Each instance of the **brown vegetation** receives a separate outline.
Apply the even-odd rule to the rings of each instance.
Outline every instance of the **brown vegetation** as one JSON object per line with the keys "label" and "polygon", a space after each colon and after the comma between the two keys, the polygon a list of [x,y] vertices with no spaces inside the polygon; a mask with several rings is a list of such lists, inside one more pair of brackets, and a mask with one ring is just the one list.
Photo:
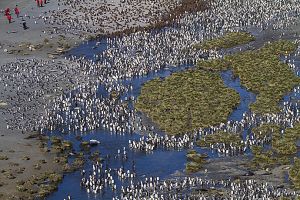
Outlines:
{"label": "brown vegetation", "polygon": [[127,35],[128,34],[140,31],[147,31],[155,29],[159,29],[168,26],[175,23],[176,19],[178,19],[178,18],[186,13],[194,13],[208,9],[210,4],[210,0],[183,0],[181,4],[172,10],[166,13],[162,18],[154,20],[151,24],[145,27],[134,27],[120,31],[113,33],[111,36]]}

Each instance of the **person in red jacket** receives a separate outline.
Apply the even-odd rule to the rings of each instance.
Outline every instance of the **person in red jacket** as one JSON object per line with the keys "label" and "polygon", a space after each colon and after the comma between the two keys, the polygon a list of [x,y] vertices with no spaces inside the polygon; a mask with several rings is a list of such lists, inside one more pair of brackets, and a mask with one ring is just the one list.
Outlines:
{"label": "person in red jacket", "polygon": [[40,7],[43,7],[43,0],[40,0]]}
{"label": "person in red jacket", "polygon": [[5,17],[7,17],[9,23],[11,23],[12,18],[10,14],[9,14]]}
{"label": "person in red jacket", "polygon": [[38,0],[36,0],[38,8],[39,6],[40,8],[40,1]]}
{"label": "person in red jacket", "polygon": [[17,17],[18,19],[19,17],[20,11],[17,5],[16,6],[14,10]]}
{"label": "person in red jacket", "polygon": [[7,8],[5,10],[5,16],[11,15],[10,14],[10,10],[11,9]]}

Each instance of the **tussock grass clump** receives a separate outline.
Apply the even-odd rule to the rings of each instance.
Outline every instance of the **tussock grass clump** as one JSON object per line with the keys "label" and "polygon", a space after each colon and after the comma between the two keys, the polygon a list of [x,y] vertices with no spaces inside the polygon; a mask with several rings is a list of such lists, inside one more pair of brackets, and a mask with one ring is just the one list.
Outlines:
{"label": "tussock grass clump", "polygon": [[96,151],[92,153],[89,157],[90,160],[96,162],[102,162],[103,160],[100,156],[100,152],[98,151]]}
{"label": "tussock grass clump", "polygon": [[251,162],[249,166],[255,169],[268,169],[273,168],[276,166],[285,165],[289,165],[290,163],[290,157],[285,155],[279,155],[275,153],[272,149],[264,152],[263,147],[259,146],[252,146],[252,150],[254,157]]}
{"label": "tussock grass clump", "polygon": [[254,146],[253,145],[252,150],[254,157],[251,162],[251,164],[250,164],[252,168],[265,169],[274,167],[277,163],[276,160],[277,159],[273,157],[273,152],[269,150],[270,151],[263,151],[263,147],[259,146]]}
{"label": "tussock grass clump", "polygon": [[254,157],[251,163],[251,167],[262,168],[263,169],[281,165],[287,165],[291,164],[291,161],[294,156],[296,156],[298,150],[297,147],[297,142],[300,138],[300,123],[294,125],[294,127],[285,129],[284,133],[280,133],[280,127],[276,125],[270,124],[265,124],[252,130],[254,134],[260,133],[259,137],[270,136],[272,139],[270,143],[272,147],[266,151],[263,146],[252,146],[252,150]]}
{"label": "tussock grass clump", "polygon": [[[51,144],[51,151],[55,152],[56,153],[66,153],[72,150],[73,149],[73,145],[72,142],[65,140],[63,140],[59,137],[53,136],[50,138]],[[45,145],[41,145],[42,148]]]}
{"label": "tussock grass clump", "polygon": [[135,104],[136,109],[144,113],[163,130],[167,133],[174,135],[189,132],[199,128],[218,124],[227,120],[227,118],[232,111],[238,104],[240,99],[238,93],[232,89],[225,87],[219,74],[217,73],[198,70],[190,70],[188,71],[179,73],[175,73],[163,80],[159,79],[155,79],[146,83],[141,90],[141,94],[138,98],[136,105]]}
{"label": "tussock grass clump", "polygon": [[68,156],[66,155],[59,155],[61,156],[54,157],[54,163],[64,164],[68,162]]}
{"label": "tussock grass clump", "polygon": [[278,104],[285,94],[293,89],[294,86],[300,84],[300,80],[292,71],[287,64],[280,61],[279,56],[281,54],[289,54],[296,50],[297,45],[296,45],[289,41],[280,40],[273,43],[267,44],[262,48],[258,50],[245,52],[227,56],[225,58],[226,61],[230,62],[234,73],[236,75],[241,79],[241,84],[249,90],[258,94],[256,102],[250,105],[251,110],[257,113],[276,113],[280,111]]}
{"label": "tussock grass clump", "polygon": [[89,151],[91,147],[90,143],[87,141],[82,141],[80,144],[80,148],[85,151]]}
{"label": "tussock grass clump", "polygon": [[51,193],[56,190],[57,190],[58,184],[62,181],[63,177],[61,174],[56,173],[52,171],[48,171],[38,176],[32,176],[29,180],[25,181],[19,181],[16,186],[18,191],[22,192],[23,196],[29,199],[44,198]]}
{"label": "tussock grass clump", "polygon": [[273,134],[272,143],[272,147],[274,151],[278,154],[285,155],[289,155],[296,154],[297,152],[297,140],[299,140],[300,138],[300,124],[296,124],[293,128],[287,128],[284,133],[283,135],[277,134]]}
{"label": "tussock grass clump", "polygon": [[0,155],[0,160],[8,160],[9,159],[8,156],[4,155]]}
{"label": "tussock grass clump", "polygon": [[83,154],[81,153],[79,153],[79,155],[78,153],[72,163],[68,164],[70,163],[65,163],[63,167],[63,171],[66,172],[73,172],[80,169],[84,166],[86,160],[85,159]]}
{"label": "tussock grass clump", "polygon": [[289,177],[292,182],[295,189],[300,190],[300,159],[298,158],[294,158],[294,163],[293,167],[289,170]]}
{"label": "tussock grass clump", "polygon": [[62,142],[62,145],[64,149],[72,149],[73,145],[72,142],[66,140]]}
{"label": "tussock grass clump", "polygon": [[198,61],[197,66],[200,69],[212,71],[220,71],[227,70],[230,66],[230,62],[227,61],[223,59],[214,59],[210,60],[206,60]]}
{"label": "tussock grass clump", "polygon": [[219,143],[219,144],[222,143],[226,145],[226,146],[231,145],[235,146],[236,147],[244,145],[241,143],[242,139],[241,135],[220,131],[218,132],[213,134],[207,135],[199,140],[197,141],[197,145],[203,147],[209,147],[212,145]]}
{"label": "tussock grass clump", "polygon": [[201,170],[202,166],[201,164],[194,162],[188,162],[186,165],[186,172],[189,173],[195,173]]}
{"label": "tussock grass clump", "polygon": [[53,135],[50,139],[51,143],[51,145],[59,145],[61,142],[61,138],[54,136]]}
{"label": "tussock grass clump", "polygon": [[192,150],[188,152],[186,156],[188,161],[189,161],[186,165],[186,172],[190,173],[194,173],[200,171],[202,168],[203,164],[207,163],[206,162],[207,155],[198,154],[195,150]]}
{"label": "tussock grass clump", "polygon": [[268,113],[276,113],[280,111],[278,104],[285,94],[292,90],[295,86],[300,84],[300,79],[292,71],[287,64],[281,62],[279,56],[289,54],[296,50],[297,45],[290,41],[280,40],[275,42],[266,44],[261,49],[243,52],[225,56],[224,60],[206,61],[200,61],[198,64],[198,68],[208,70],[223,70],[231,68],[235,76],[239,77],[243,86],[247,89],[257,94],[256,102],[250,105],[250,108],[253,112],[261,114]]}
{"label": "tussock grass clump", "polygon": [[253,128],[252,131],[252,132],[256,138],[256,139],[260,139],[260,140],[265,138],[266,137],[271,137],[273,133],[274,134],[279,134],[280,132],[280,127],[279,125],[271,124],[264,124],[258,127]]}
{"label": "tussock grass clump", "polygon": [[216,49],[231,48],[239,45],[246,44],[250,42],[255,40],[255,37],[250,34],[251,33],[243,32],[230,32],[221,37],[206,41],[202,43],[194,45],[195,48],[200,49],[208,50],[212,49]]}

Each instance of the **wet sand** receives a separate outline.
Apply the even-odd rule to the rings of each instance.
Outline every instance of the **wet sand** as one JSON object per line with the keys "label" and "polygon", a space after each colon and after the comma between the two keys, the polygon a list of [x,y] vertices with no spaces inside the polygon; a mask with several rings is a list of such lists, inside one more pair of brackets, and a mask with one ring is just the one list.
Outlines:
{"label": "wet sand", "polygon": [[[16,186],[18,181],[26,180],[33,176],[37,176],[48,170],[61,171],[60,167],[56,164],[54,164],[53,159],[54,155],[48,153],[42,152],[38,145],[39,145],[39,141],[35,139],[24,139],[29,135],[23,134],[17,130],[6,130],[6,123],[4,119],[8,116],[1,111],[5,111],[5,107],[0,107],[0,132],[1,136],[0,143],[0,155],[7,156],[7,160],[0,160],[0,168],[1,172],[0,177],[0,199],[7,199],[13,197],[16,199],[22,198],[22,194],[18,192]],[[27,30],[23,30],[20,18],[19,20],[13,13],[13,23],[8,24],[7,20],[3,13],[1,13],[0,24],[0,38],[1,36],[0,45],[0,65],[10,62],[16,58],[24,57],[29,55],[24,55],[20,54],[17,56],[13,54],[7,54],[5,49],[9,50],[19,48],[19,44],[23,42],[29,43],[36,43],[41,41],[45,37],[41,35],[42,31],[43,25],[42,23],[35,24],[33,20],[26,20],[27,24],[30,28]],[[6,7],[10,7],[12,14],[15,5],[17,4],[21,10],[21,17],[26,13],[30,13],[36,16],[44,10],[52,6],[54,4],[50,3],[45,8],[37,9],[33,1],[28,0],[20,1],[15,1],[5,0],[0,2],[0,10],[4,10]],[[42,160],[44,160],[45,164],[41,164],[41,169],[34,169],[34,165],[38,163]],[[34,55],[37,56],[46,56],[45,52],[39,52]],[[5,102],[4,95],[0,95],[0,99]],[[3,85],[0,86],[0,91],[3,92]],[[28,159],[24,157],[28,155]]]}

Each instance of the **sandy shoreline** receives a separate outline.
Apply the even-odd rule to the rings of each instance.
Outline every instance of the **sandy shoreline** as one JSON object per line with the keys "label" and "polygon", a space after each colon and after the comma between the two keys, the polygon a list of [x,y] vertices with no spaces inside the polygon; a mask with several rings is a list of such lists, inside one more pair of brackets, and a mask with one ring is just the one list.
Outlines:
{"label": "sandy shoreline", "polygon": [[[1,108],[0,111],[0,129],[1,137],[0,144],[1,156],[7,156],[7,160],[0,160],[0,168],[1,172],[0,177],[0,199],[10,199],[8,198],[16,199],[25,198],[22,193],[18,192],[16,187],[18,182],[27,180],[33,176],[38,176],[49,170],[57,171],[61,171],[61,167],[53,162],[54,154],[42,152],[39,146],[39,141],[35,139],[25,139],[28,133],[24,134],[17,130],[7,130],[6,125],[5,118],[9,117],[6,113],[4,114],[5,109]],[[16,49],[21,42],[30,42],[34,43],[42,40],[43,36],[41,35],[43,26],[41,23],[33,25],[34,21],[33,20],[26,22],[31,29],[25,30],[22,29],[21,20],[16,18],[13,13],[13,23],[9,24],[1,12],[0,25],[0,34],[1,38],[0,43],[0,65],[10,62],[16,59],[17,56],[13,54],[7,54],[5,49]],[[4,10],[7,6],[13,11],[14,6],[17,4],[21,10],[21,16],[31,12],[31,15],[38,15],[45,7],[40,10],[37,9],[33,1],[25,0],[27,1],[0,1],[0,10]],[[3,96],[4,89],[2,85],[0,87],[1,95],[0,99],[5,102],[4,95]],[[45,163],[40,165],[41,169],[35,169],[34,166],[39,163]],[[33,56],[41,56],[45,57],[45,52],[39,52],[39,54]],[[25,58],[32,55],[21,55]]]}

